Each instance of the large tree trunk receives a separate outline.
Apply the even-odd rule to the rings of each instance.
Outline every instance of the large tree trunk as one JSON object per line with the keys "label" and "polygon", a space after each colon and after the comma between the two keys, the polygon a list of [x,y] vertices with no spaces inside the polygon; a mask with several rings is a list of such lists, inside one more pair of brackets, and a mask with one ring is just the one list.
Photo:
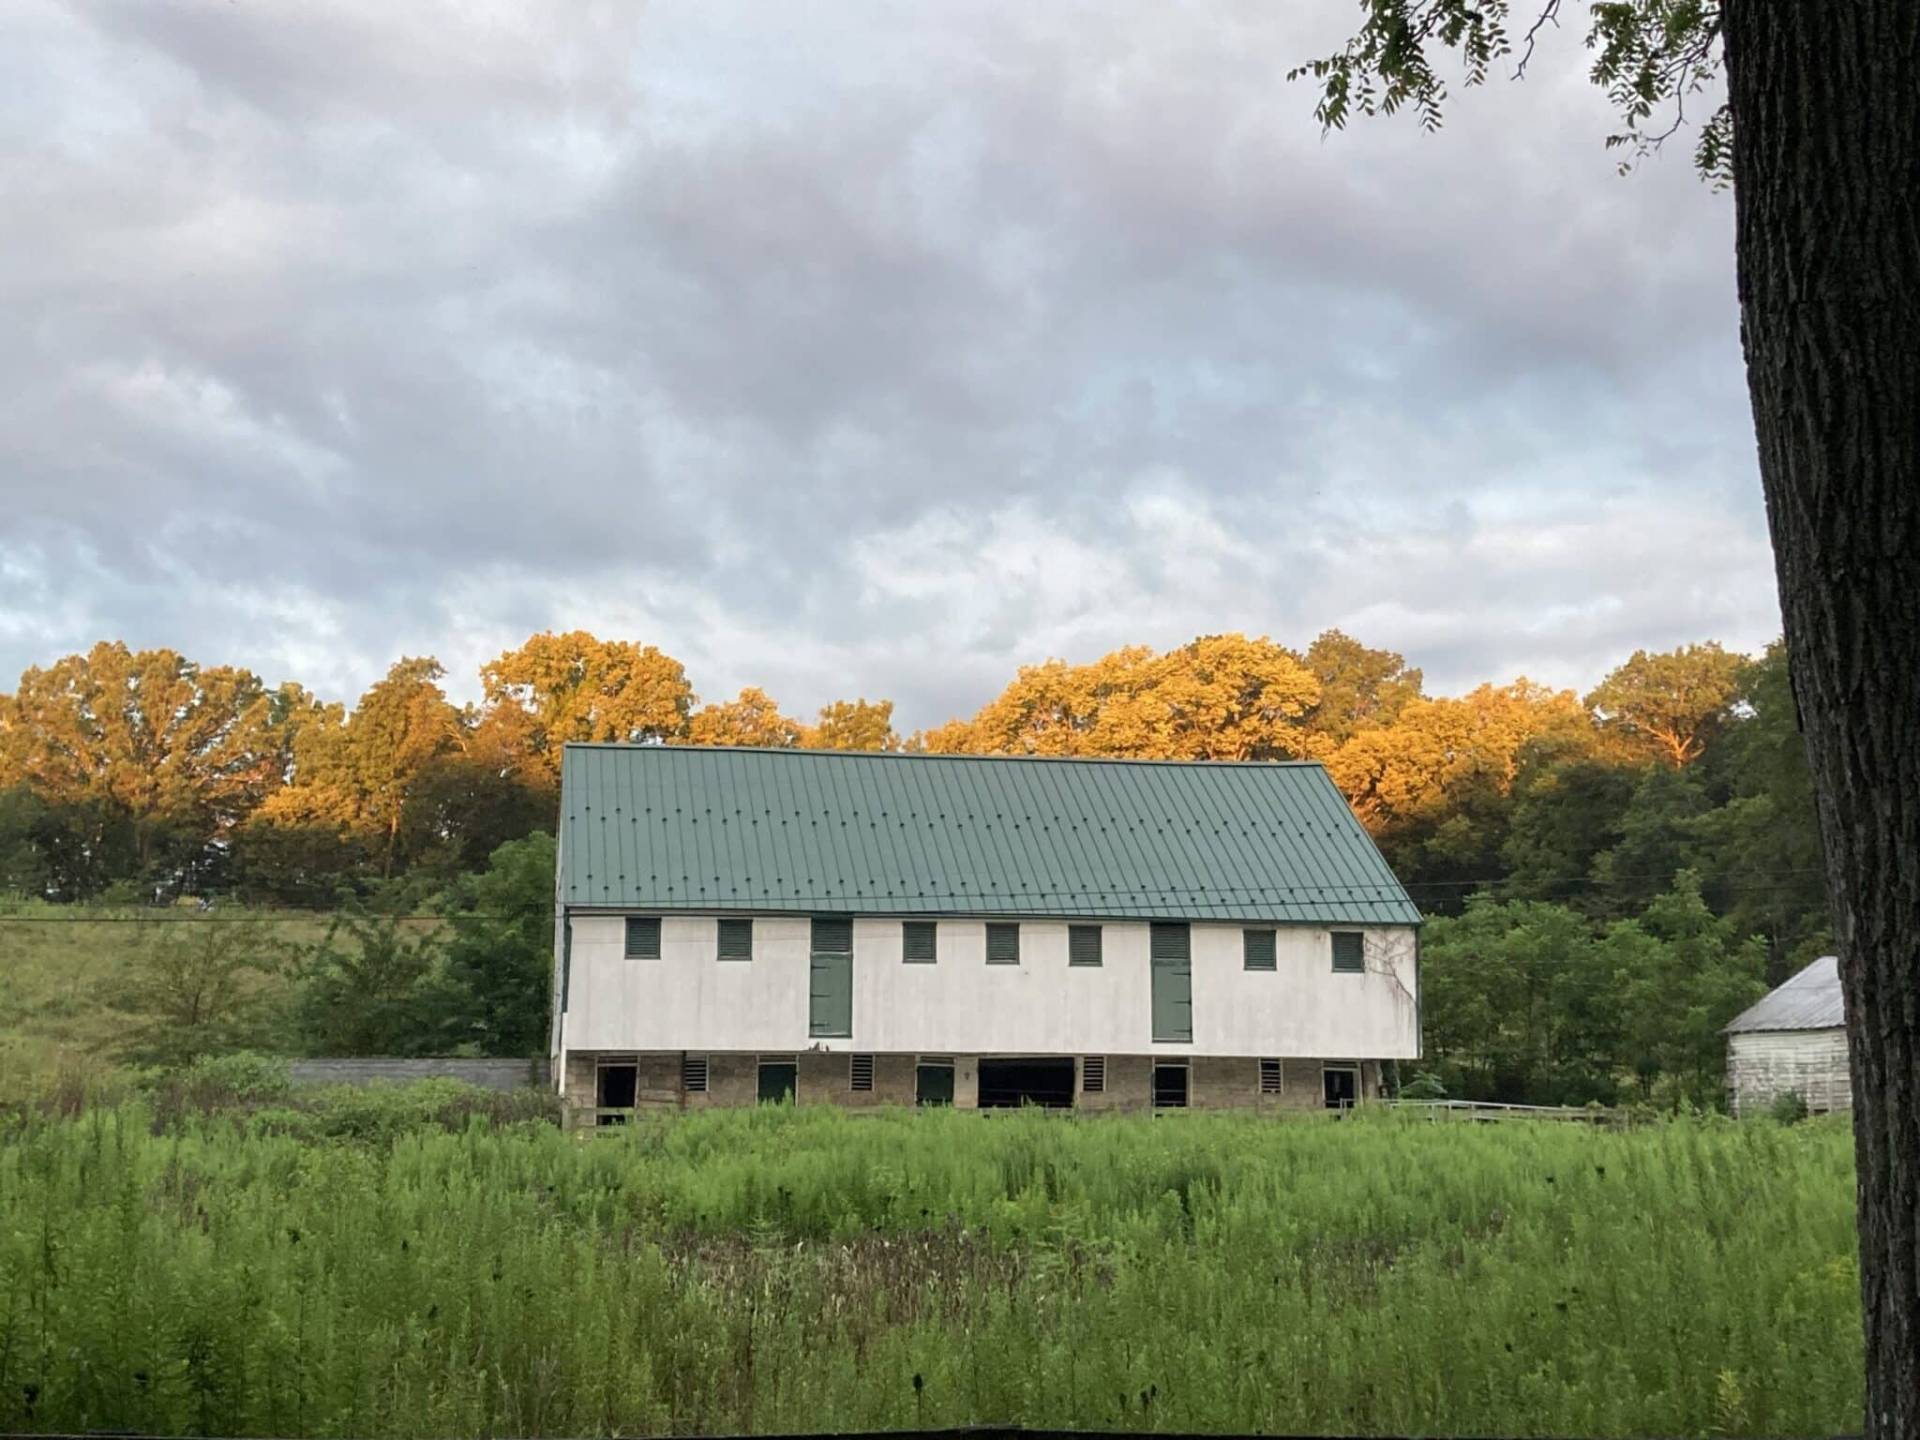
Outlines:
{"label": "large tree trunk", "polygon": [[1877,1440],[1920,1438],[1920,0],[1724,0],[1722,14],[1733,117],[1739,290],[1750,390],[1793,678],[1816,788],[1848,1017],[1858,1166],[1858,1215],[1867,1360],[1867,1434]]}

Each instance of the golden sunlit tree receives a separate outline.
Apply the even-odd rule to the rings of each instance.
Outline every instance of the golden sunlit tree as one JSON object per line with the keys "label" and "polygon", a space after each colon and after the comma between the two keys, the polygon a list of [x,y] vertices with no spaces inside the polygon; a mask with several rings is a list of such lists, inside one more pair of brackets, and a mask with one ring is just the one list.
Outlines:
{"label": "golden sunlit tree", "polygon": [[1749,659],[1710,641],[1659,653],[1639,650],[1607,676],[1586,698],[1604,728],[1641,751],[1677,768],[1694,762],[1731,721]]}
{"label": "golden sunlit tree", "polygon": [[1508,686],[1483,685],[1461,697],[1419,698],[1407,701],[1392,724],[1359,732],[1327,757],[1328,771],[1362,820],[1376,831],[1443,807],[1463,788],[1478,784],[1506,794],[1517,775],[1524,746],[1547,737],[1577,737],[1591,733],[1592,720],[1572,691],[1555,691],[1520,678]]}
{"label": "golden sunlit tree", "polygon": [[1267,639],[1229,634],[1203,637],[1163,654],[1146,647],[1125,647],[1084,666],[1057,660],[1022,668],[1012,685],[968,722],[955,722],[917,737],[929,751],[1150,758],[1256,760],[1295,758],[1307,751],[1302,721],[1320,697],[1319,681],[1293,653]]}
{"label": "golden sunlit tree", "polygon": [[24,672],[0,730],[0,774],[29,787],[46,805],[96,808],[124,818],[130,828],[134,866],[142,873],[155,861],[161,836],[171,833],[197,845],[225,834],[284,781],[289,740],[303,712],[298,687],[270,693],[252,673],[235,667],[202,667],[167,648],[135,652],[121,642],[101,642],[88,652]]}
{"label": "golden sunlit tree", "polygon": [[279,825],[322,827],[373,841],[384,875],[393,872],[400,834],[412,790],[437,759],[459,752],[464,738],[461,712],[449,703],[438,682],[445,671],[432,657],[401,659],[363,695],[351,714],[335,703],[302,727],[294,749],[293,782],[260,808],[261,821]]}
{"label": "golden sunlit tree", "polygon": [[518,734],[530,752],[557,777],[563,744],[572,741],[633,743],[672,740],[683,735],[694,698],[681,663],[655,648],[622,641],[603,641],[584,631],[538,634],[483,667],[481,677],[488,707],[495,712],[520,712],[500,716],[501,731]]}
{"label": "golden sunlit tree", "polygon": [[685,731],[686,742],[695,745],[789,748],[800,744],[802,726],[782,714],[774,700],[758,687],[746,687],[734,700],[705,705],[691,716]]}
{"label": "golden sunlit tree", "polygon": [[893,701],[870,702],[862,698],[854,701],[835,701],[821,708],[816,725],[805,728],[800,743],[809,748],[849,751],[890,751],[900,748],[900,739],[892,727]]}

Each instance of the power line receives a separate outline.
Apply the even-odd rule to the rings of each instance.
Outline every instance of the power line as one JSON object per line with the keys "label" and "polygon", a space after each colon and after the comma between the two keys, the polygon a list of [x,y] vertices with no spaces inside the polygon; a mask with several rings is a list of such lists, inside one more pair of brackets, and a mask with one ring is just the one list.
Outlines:
{"label": "power line", "polygon": [[[1398,887],[1314,884],[1263,886],[1153,887],[1125,890],[1026,890],[1004,893],[943,889],[845,894],[776,894],[753,897],[751,903],[692,900],[662,904],[657,897],[639,904],[580,902],[574,908],[604,908],[608,910],[682,909],[705,912],[762,907],[801,907],[827,909],[881,901],[968,901],[981,913],[1023,913],[1035,903],[1049,901],[1084,907],[1156,900],[1182,900],[1197,910],[1217,911],[1238,897],[1278,905],[1368,906],[1412,899],[1415,892],[1485,889],[1501,886],[1577,886],[1591,892],[1628,882],[1670,883],[1674,875],[1653,872],[1625,875],[1543,878],[1505,876],[1451,881],[1416,882]],[[263,906],[263,912],[234,916],[178,913],[175,907],[154,907],[157,913],[0,915],[1,924],[251,924],[311,924],[351,914],[344,906],[324,907]],[[522,913],[478,911],[391,912],[363,911],[367,920],[397,922],[446,922],[460,918],[509,922],[527,919]],[[1822,875],[1822,869],[1798,869],[1741,872],[1752,879]],[[1785,886],[1770,884],[1718,886],[1736,893],[1788,893]]]}

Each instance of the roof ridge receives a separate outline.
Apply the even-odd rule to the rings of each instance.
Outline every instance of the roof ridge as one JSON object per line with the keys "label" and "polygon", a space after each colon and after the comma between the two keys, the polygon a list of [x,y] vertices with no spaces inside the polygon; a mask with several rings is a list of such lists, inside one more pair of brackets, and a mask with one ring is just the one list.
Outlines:
{"label": "roof ridge", "polygon": [[1025,762],[1051,764],[1131,765],[1176,767],[1311,768],[1326,769],[1324,760],[1306,758],[1274,760],[1191,759],[1112,756],[1070,756],[854,750],[797,747],[659,744],[600,741],[565,741],[562,750],[596,750],[667,753],[762,754],[797,758],[845,758],[917,761]]}

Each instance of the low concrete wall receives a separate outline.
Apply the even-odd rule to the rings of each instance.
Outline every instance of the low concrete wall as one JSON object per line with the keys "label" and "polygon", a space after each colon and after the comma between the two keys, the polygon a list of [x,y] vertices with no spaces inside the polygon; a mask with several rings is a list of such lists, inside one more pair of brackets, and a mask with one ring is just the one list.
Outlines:
{"label": "low concrete wall", "polygon": [[302,1085],[364,1085],[378,1083],[403,1083],[435,1078],[449,1078],[489,1089],[507,1091],[547,1083],[548,1066],[546,1059],[344,1057],[294,1060],[289,1067],[293,1082]]}

